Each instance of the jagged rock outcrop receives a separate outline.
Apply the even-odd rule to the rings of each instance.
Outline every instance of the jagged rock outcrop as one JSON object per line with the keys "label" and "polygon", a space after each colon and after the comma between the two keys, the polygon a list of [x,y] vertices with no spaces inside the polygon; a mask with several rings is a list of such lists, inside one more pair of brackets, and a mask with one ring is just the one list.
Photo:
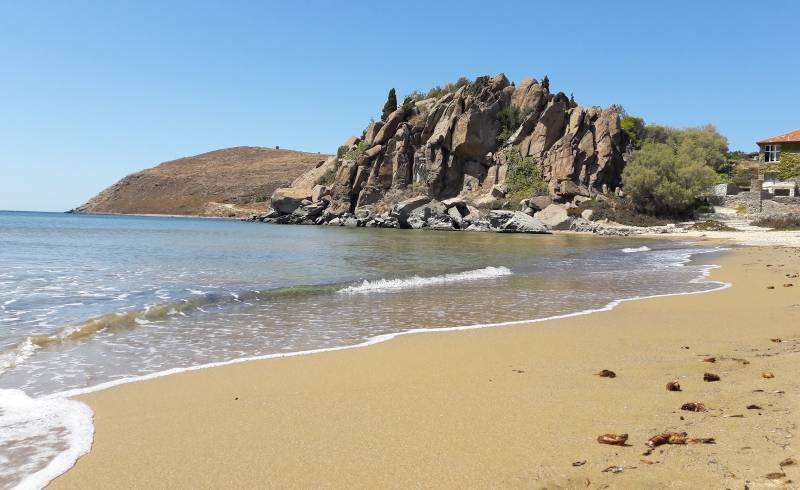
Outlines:
{"label": "jagged rock outcrop", "polygon": [[[350,138],[345,145],[350,150],[341,158],[332,158],[324,163],[325,170],[314,169],[295,183],[292,190],[278,189],[273,197],[274,220],[303,206],[325,207],[318,218],[288,222],[326,223],[338,218],[337,223],[344,223],[351,215],[366,226],[380,216],[382,224],[397,222],[399,226],[413,228],[460,229],[499,228],[491,224],[482,224],[491,209],[507,204],[509,170],[521,160],[537,165],[553,200],[567,202],[578,196],[592,196],[613,191],[619,186],[628,142],[615,109],[588,108],[577,106],[562,93],[552,94],[534,79],[525,80],[516,86],[501,74],[494,77],[482,77],[438,98],[416,100],[414,104],[404,104],[382,121],[370,123],[360,138]],[[529,199],[510,228],[522,230],[539,230],[541,223],[530,216],[537,209]],[[514,108],[520,116],[518,126],[501,137],[502,116]],[[428,200],[418,205],[431,210],[432,215],[408,209],[410,198]],[[336,175],[323,191],[311,192],[323,175]],[[460,206],[441,203],[456,200]],[[519,210],[520,202],[509,205]],[[431,203],[443,204],[443,210]]]}

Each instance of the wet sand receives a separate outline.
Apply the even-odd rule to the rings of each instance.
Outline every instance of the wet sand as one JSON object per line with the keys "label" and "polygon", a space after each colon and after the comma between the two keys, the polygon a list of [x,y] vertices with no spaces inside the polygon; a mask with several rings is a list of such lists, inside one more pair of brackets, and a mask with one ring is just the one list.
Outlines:
{"label": "wet sand", "polygon": [[[800,417],[800,321],[800,278],[785,277],[800,272],[800,249],[755,247],[736,249],[724,256],[710,278],[733,283],[733,287],[718,292],[626,302],[612,311],[528,325],[404,336],[370,347],[296,357],[257,361],[187,373],[126,385],[79,397],[95,411],[96,434],[92,451],[52,484],[52,488],[209,488],[320,487],[353,488],[462,487],[585,488],[760,488],[800,483],[800,465],[780,467],[780,462],[795,455],[794,437]],[[688,432],[690,437],[714,437],[717,444],[665,445],[644,456],[646,440],[664,430]],[[600,445],[595,438],[604,433],[629,433],[628,447]],[[703,401],[711,411],[703,413],[681,411],[682,403]],[[611,379],[593,375],[602,369],[612,369],[618,377]],[[682,392],[668,392],[664,385],[678,379]],[[719,382],[703,382],[704,372],[719,374]],[[625,468],[619,473],[602,471],[612,465]],[[716,363],[702,362],[713,355]],[[775,378],[761,377],[768,370]]]}

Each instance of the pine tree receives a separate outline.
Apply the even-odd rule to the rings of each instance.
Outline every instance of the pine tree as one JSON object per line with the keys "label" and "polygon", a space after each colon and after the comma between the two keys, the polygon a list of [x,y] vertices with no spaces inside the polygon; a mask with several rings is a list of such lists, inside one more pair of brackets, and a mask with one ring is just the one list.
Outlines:
{"label": "pine tree", "polygon": [[385,122],[389,115],[397,109],[397,99],[395,89],[391,88],[388,94],[387,100],[383,108],[381,119]]}
{"label": "pine tree", "polygon": [[575,100],[573,92],[572,94],[571,92],[569,101],[570,107],[577,107],[577,104]]}
{"label": "pine tree", "polygon": [[543,88],[549,90],[550,86],[550,84],[549,79],[547,75],[545,75],[542,81],[542,84],[541,84]]}

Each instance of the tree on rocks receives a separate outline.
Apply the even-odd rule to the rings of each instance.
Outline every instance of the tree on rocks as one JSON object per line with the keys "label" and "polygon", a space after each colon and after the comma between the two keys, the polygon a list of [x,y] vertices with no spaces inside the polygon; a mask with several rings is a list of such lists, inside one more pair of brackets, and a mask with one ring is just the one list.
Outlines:
{"label": "tree on rocks", "polygon": [[383,108],[381,119],[384,121],[388,118],[389,115],[397,109],[397,100],[395,88],[391,88],[388,94],[387,100]]}
{"label": "tree on rocks", "polygon": [[550,84],[549,78],[546,74],[542,80],[542,84],[541,84],[543,88],[548,90],[549,92]]}

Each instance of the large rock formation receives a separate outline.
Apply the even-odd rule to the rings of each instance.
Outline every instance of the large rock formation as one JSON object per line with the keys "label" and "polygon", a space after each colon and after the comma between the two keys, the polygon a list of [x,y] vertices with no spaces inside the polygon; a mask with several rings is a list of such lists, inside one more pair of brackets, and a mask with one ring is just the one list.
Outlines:
{"label": "large rock formation", "polygon": [[73,211],[88,213],[198,215],[207,216],[248,216],[255,212],[263,212],[266,208],[266,201],[276,188],[297,184],[299,188],[307,185],[306,180],[294,180],[299,176],[313,182],[317,177],[314,169],[329,156],[320,154],[279,149],[252,147],[235,147],[210,152],[163,163],[157,166],[128,175]]}
{"label": "large rock formation", "polygon": [[[349,139],[346,146],[350,149],[343,157],[326,160],[325,168],[293,185],[293,189],[279,189],[273,196],[273,213],[268,217],[269,221],[314,223],[343,222],[351,215],[368,225],[380,216],[383,224],[390,217],[404,227],[426,226],[441,229],[466,229],[481,220],[473,229],[497,228],[498,219],[488,220],[488,211],[494,207],[518,204],[505,202],[509,167],[524,159],[538,166],[552,198],[564,203],[577,196],[591,196],[612,191],[619,186],[628,140],[620,127],[619,114],[613,109],[586,108],[574,105],[563,93],[552,94],[535,80],[525,80],[515,87],[501,74],[494,77],[480,77],[471,83],[441,97],[416,101],[413,105],[404,104],[382,121],[370,124],[360,139]],[[514,107],[522,116],[516,129],[506,140],[500,140],[501,113]],[[413,197],[429,200],[420,206],[430,206],[432,202],[459,203],[433,209],[432,216],[402,211],[409,206],[406,200]],[[312,188],[322,175],[336,175],[331,186],[312,199]],[[326,208],[315,220],[299,219],[297,210],[309,206]],[[537,231],[539,224],[518,216],[510,228]],[[299,197],[287,205],[288,195]]]}

